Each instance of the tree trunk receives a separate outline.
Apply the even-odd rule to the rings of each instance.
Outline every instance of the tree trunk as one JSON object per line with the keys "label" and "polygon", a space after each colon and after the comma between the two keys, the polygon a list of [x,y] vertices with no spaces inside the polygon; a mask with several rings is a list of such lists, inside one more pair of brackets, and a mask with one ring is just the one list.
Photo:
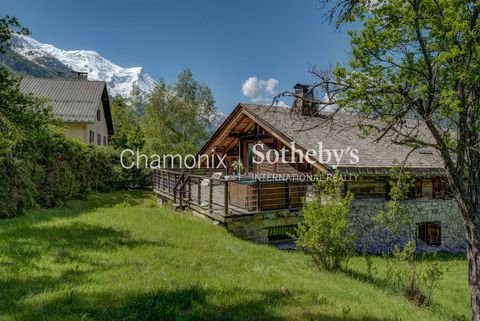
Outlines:
{"label": "tree trunk", "polygon": [[478,221],[480,221],[480,213],[476,213],[475,222],[470,222],[466,224],[467,240],[467,250],[468,272],[468,279],[472,312],[472,321],[480,321],[480,232],[480,227]]}

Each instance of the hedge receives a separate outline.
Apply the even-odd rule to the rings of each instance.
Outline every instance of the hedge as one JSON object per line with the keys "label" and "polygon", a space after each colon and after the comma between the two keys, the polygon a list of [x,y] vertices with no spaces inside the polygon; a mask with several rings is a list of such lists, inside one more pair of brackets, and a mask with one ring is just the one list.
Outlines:
{"label": "hedge", "polygon": [[120,151],[110,147],[88,145],[78,140],[69,138],[60,133],[51,132],[35,142],[35,151],[25,155],[20,155],[0,157],[0,205],[0,217],[15,217],[34,207],[52,207],[61,205],[70,199],[83,196],[90,191],[106,191],[115,189],[147,187],[151,184],[151,173],[145,169],[137,169],[127,170],[122,168],[120,164]]}

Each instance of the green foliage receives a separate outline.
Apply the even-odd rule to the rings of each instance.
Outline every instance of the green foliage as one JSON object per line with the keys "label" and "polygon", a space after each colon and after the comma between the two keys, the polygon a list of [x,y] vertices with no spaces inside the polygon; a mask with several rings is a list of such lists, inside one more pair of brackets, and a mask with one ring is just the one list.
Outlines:
{"label": "green foliage", "polygon": [[421,267],[419,266],[417,256],[415,243],[410,240],[402,250],[396,248],[391,259],[389,270],[391,274],[390,283],[395,287],[399,287],[403,292],[406,298],[414,302],[420,306],[427,306],[431,304],[433,293],[444,276],[446,269],[442,267],[434,260],[429,261]]}
{"label": "green foliage", "polygon": [[0,181],[2,182],[0,185],[0,205],[0,217],[13,217],[21,214],[35,205],[35,186],[30,177],[32,169],[32,165],[29,161],[12,157],[0,157]]}
{"label": "green foliage", "polygon": [[[430,305],[433,292],[442,278],[444,272],[438,265],[434,263],[426,265],[423,270],[419,268],[414,235],[410,234],[410,239],[402,249],[395,247],[392,253],[385,256],[388,261],[388,271],[391,276],[389,282],[393,287],[401,289],[406,298],[414,302],[419,306]],[[390,199],[386,204],[386,210],[379,213],[374,219],[377,224],[385,228],[395,236],[399,235],[403,227],[408,226],[410,222],[409,216],[405,209],[400,202],[407,194],[414,185],[415,179],[407,173],[405,173],[403,167],[395,166],[390,169]]]}
{"label": "green foliage", "polygon": [[338,172],[332,178],[326,182],[318,181],[317,187],[319,194],[313,201],[304,204],[304,221],[298,229],[298,236],[296,243],[299,248],[311,255],[316,265],[319,267],[327,269],[337,269],[341,267],[341,263],[346,261],[354,253],[354,242],[355,236],[351,230],[348,216],[353,195],[349,193],[344,197],[340,196],[342,181]]}
{"label": "green foliage", "polygon": [[240,175],[244,167],[240,159],[236,159],[232,164],[233,174],[236,175]]}
{"label": "green foliage", "polygon": [[12,33],[17,33],[26,35],[30,33],[28,29],[22,26],[16,17],[8,16],[9,15],[0,18],[0,54],[4,52],[4,46],[8,44],[11,38]]}
{"label": "green foliage", "polygon": [[130,95],[128,99],[127,100],[127,104],[132,112],[133,112],[137,121],[139,117],[140,117],[144,115],[144,111],[146,102],[139,87],[135,85],[130,93]]}
{"label": "green foliage", "polygon": [[[44,101],[29,95],[23,95],[19,89],[19,78],[15,76],[4,67],[0,67],[0,125],[0,191],[0,217],[9,217],[16,216],[37,205],[48,207],[57,206],[72,198],[84,195],[91,190],[103,191],[119,187],[141,187],[150,185],[149,173],[144,170],[128,171],[121,168],[119,157],[120,152],[111,148],[89,146],[79,141],[65,137],[58,126],[58,122],[52,118]],[[136,146],[142,147],[142,135],[133,128],[131,137],[127,138]]]}
{"label": "green foliage", "polygon": [[416,179],[412,176],[405,172],[404,168],[396,165],[390,169],[390,175],[389,186],[390,184],[389,199],[385,205],[387,209],[381,211],[374,217],[374,221],[379,225],[386,228],[396,237],[401,231],[402,227],[409,223],[409,219],[408,214],[400,201],[404,199],[414,185]]}
{"label": "green foliage", "polygon": [[111,109],[114,127],[114,135],[112,138],[112,145],[118,148],[131,148],[131,145],[129,141],[129,136],[136,126],[138,121],[137,120],[133,110],[129,106],[124,98],[120,96],[113,99],[111,103]]}
{"label": "green foliage", "polygon": [[150,96],[145,108],[145,114],[142,118],[142,126],[144,130],[145,138],[145,147],[148,152],[161,155],[166,154],[187,154],[196,153],[209,136],[210,130],[215,114],[214,100],[210,89],[193,79],[192,73],[187,69],[179,74],[176,84],[172,86],[167,84],[163,81],[160,82]]}

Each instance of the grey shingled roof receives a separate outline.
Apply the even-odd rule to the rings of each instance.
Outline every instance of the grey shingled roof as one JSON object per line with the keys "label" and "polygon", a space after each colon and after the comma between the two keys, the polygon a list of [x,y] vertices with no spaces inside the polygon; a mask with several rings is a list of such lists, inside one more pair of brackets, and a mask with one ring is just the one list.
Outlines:
{"label": "grey shingled roof", "polygon": [[[349,147],[358,149],[359,162],[353,165],[348,162],[350,158],[345,158],[346,162],[341,162],[338,166],[342,171],[356,173],[360,168],[362,173],[368,173],[367,167],[374,174],[388,173],[388,169],[396,162],[403,162],[409,154],[408,160],[405,165],[410,168],[418,170],[423,173],[437,174],[444,173],[442,160],[436,151],[427,154],[416,151],[410,153],[413,148],[391,143],[391,139],[385,138],[378,143],[373,141],[378,137],[373,134],[368,136],[362,135],[358,117],[347,113],[337,113],[332,121],[327,121],[319,117],[306,117],[291,113],[291,108],[246,104],[240,104],[244,109],[290,141],[295,142],[296,146],[305,149],[312,149],[319,151],[318,142],[323,142],[323,149],[345,149]],[[322,162],[329,167],[333,169],[335,162]],[[374,122],[380,122],[380,120],[368,120]]]}
{"label": "grey shingled roof", "polygon": [[52,78],[38,78],[26,77],[21,80],[20,89],[25,93],[30,93],[38,97],[49,99],[48,105],[52,105],[52,111],[55,116],[60,118],[66,122],[94,123],[98,106],[102,101],[102,96],[106,87],[106,83],[102,81],[71,80]]}

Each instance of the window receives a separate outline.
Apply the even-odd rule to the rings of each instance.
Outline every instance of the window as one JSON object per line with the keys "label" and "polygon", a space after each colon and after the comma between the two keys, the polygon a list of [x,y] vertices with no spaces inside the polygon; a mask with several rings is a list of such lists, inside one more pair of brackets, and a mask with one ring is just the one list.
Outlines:
{"label": "window", "polygon": [[298,227],[298,225],[286,225],[282,226],[278,226],[270,227],[268,229],[268,240],[271,242],[276,242],[289,241],[293,238],[291,237],[296,235],[296,230]]}
{"label": "window", "polygon": [[441,243],[441,223],[439,222],[423,222],[417,224],[417,240],[425,243],[428,245],[440,245]]}
{"label": "window", "polygon": [[102,135],[101,134],[97,134],[97,145],[101,145],[101,141]]}
{"label": "window", "polygon": [[369,177],[364,177],[364,178],[348,182],[348,190],[354,194],[356,199],[385,199],[386,196],[388,196],[388,190],[389,184],[384,179],[380,179]]}
{"label": "window", "polygon": [[103,136],[103,145],[106,146],[107,145],[107,141],[106,136]]}
{"label": "window", "polygon": [[89,143],[94,143],[94,136],[95,138],[94,134],[94,131],[90,130],[89,133]]}
{"label": "window", "polygon": [[434,178],[432,179],[433,187],[432,195],[433,199],[448,199],[453,197],[451,189],[446,179],[444,178]]}
{"label": "window", "polygon": [[101,112],[99,108],[97,111],[97,121],[100,121],[101,119]]}
{"label": "window", "polygon": [[408,198],[416,199],[417,198],[422,198],[423,194],[423,183],[422,179],[417,179],[415,182],[415,183],[410,189],[407,196],[408,196]]}

